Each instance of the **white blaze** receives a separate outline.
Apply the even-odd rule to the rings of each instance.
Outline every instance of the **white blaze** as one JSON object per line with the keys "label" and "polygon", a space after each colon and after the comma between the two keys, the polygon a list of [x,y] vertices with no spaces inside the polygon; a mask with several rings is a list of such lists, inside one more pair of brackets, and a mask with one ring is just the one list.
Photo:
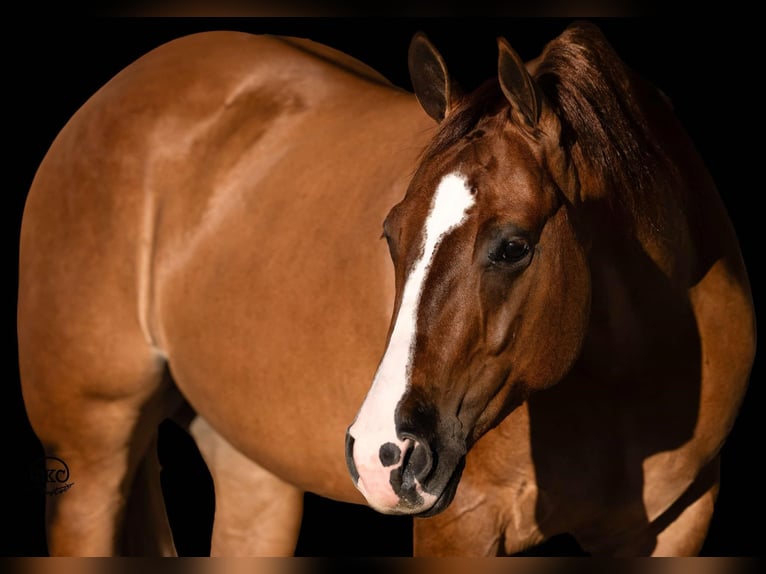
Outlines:
{"label": "white blaze", "polygon": [[400,307],[389,343],[367,396],[349,433],[355,438],[354,451],[355,462],[360,475],[359,488],[372,504],[376,506],[369,495],[382,490],[390,492],[390,501],[394,504],[398,501],[391,490],[389,482],[390,467],[383,472],[370,472],[374,469],[384,470],[379,459],[379,449],[384,444],[390,442],[403,447],[404,443],[397,439],[394,416],[396,406],[408,387],[408,374],[414,351],[417,317],[423,286],[440,243],[452,231],[463,223],[470,208],[474,203],[474,197],[464,177],[456,172],[445,176],[436,189],[425,224],[423,254],[415,263],[405,285]]}

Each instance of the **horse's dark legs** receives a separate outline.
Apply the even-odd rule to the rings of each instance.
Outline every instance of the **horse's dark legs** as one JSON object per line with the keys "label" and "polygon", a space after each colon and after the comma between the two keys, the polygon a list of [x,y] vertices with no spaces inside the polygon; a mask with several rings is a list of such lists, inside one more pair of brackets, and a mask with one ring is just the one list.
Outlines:
{"label": "horse's dark legs", "polygon": [[195,440],[213,478],[215,493],[215,514],[211,546],[211,556],[293,556],[300,531],[303,509],[303,492],[272,474],[238,452],[201,417],[197,417],[190,426],[189,430]]}

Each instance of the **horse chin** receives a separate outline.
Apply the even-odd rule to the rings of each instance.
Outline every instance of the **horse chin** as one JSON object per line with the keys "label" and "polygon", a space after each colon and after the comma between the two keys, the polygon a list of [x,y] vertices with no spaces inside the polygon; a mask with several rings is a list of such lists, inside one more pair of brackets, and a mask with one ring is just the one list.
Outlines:
{"label": "horse chin", "polygon": [[456,493],[465,465],[465,457],[462,456],[445,487],[436,500],[428,509],[413,514],[414,517],[423,518],[434,516],[445,510],[452,502]]}

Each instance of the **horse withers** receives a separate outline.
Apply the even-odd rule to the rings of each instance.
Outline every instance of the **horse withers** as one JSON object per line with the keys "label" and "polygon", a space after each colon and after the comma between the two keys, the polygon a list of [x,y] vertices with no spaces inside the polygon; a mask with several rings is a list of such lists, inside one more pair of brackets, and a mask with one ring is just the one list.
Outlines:
{"label": "horse withers", "polygon": [[409,58],[414,96],[341,52],[305,40],[230,32],[197,33],[165,44],[132,63],[88,100],[57,136],[36,175],[25,208],[21,236],[18,326],[22,388],[30,421],[49,455],[66,461],[76,483],[47,502],[48,543],[52,555],[174,554],[173,541],[162,503],[155,448],[158,423],[189,407],[196,417],[189,427],[214,478],[216,505],[211,552],[216,555],[292,554],[299,530],[303,492],[415,517],[415,555],[488,555],[518,552],[559,533],[570,533],[588,553],[614,555],[684,555],[697,553],[704,539],[718,487],[718,456],[744,393],[755,349],[755,322],[747,277],[733,229],[711,179],[663,96],[630,73],[595,26],[576,23],[547,45],[538,59],[525,64],[505,40],[499,40],[498,75],[471,93],[463,93],[428,38],[414,37]]}

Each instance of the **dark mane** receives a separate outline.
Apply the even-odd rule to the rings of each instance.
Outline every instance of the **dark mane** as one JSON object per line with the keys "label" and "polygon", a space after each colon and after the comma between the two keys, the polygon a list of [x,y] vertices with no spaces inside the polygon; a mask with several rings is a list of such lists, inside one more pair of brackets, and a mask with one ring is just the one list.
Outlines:
{"label": "dark mane", "polygon": [[659,192],[666,183],[672,164],[651,132],[636,96],[653,90],[637,84],[638,78],[634,77],[596,26],[580,22],[570,25],[561,35],[546,46],[534,76],[563,123],[563,141],[580,172],[584,168],[596,174],[603,188],[599,193],[604,193],[611,207],[626,210],[633,220],[650,218],[653,228],[660,225],[650,207],[659,205],[651,195]]}

